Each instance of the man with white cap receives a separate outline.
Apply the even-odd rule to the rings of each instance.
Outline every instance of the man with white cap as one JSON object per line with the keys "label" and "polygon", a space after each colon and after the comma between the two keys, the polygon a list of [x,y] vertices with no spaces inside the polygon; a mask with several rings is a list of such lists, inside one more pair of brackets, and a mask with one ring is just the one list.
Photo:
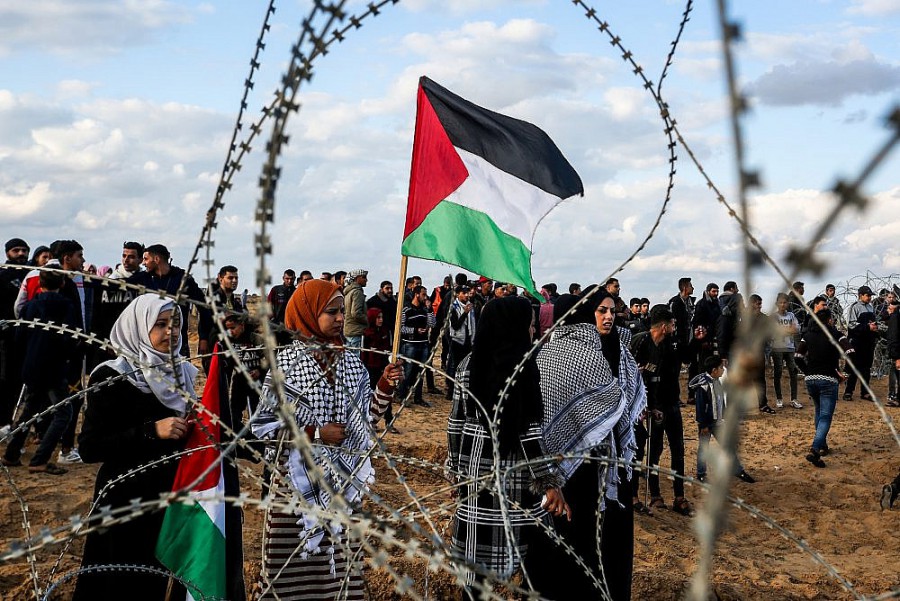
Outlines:
{"label": "man with white cap", "polygon": [[363,289],[367,283],[367,270],[361,269],[353,269],[347,273],[347,283],[344,288],[345,316],[343,332],[347,342],[348,350],[359,356],[364,332],[368,326],[366,299]]}

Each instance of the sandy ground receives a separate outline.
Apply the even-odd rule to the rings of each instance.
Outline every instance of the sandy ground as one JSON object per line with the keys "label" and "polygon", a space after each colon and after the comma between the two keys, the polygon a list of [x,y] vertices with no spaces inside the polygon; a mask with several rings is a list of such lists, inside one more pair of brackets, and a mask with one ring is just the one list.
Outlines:
{"label": "sandy ground", "polygon": [[[812,407],[801,384],[802,410],[784,408],[774,416],[751,413],[743,423],[741,457],[748,471],[758,479],[757,484],[733,483],[730,493],[755,507],[808,544],[850,582],[859,595],[871,595],[900,587],[900,507],[882,513],[878,503],[881,486],[895,475],[900,464],[900,453],[872,402],[839,402],[829,440],[832,452],[826,469],[816,469],[803,459],[812,437]],[[744,510],[731,509],[727,529],[718,542],[711,585],[716,599],[845,599],[854,597],[805,552]],[[27,522],[31,533],[66,525],[70,516],[87,512],[97,466],[75,465],[64,477],[30,475],[24,467],[0,475],[3,488],[0,533],[4,548],[24,535],[23,509],[13,492],[14,485],[27,505]],[[691,519],[663,509],[652,516],[636,516],[633,599],[680,599],[696,564],[697,548]],[[385,440],[392,454],[440,464],[446,452],[445,431],[449,402],[438,395],[428,395],[434,406],[428,409],[416,407],[403,410],[396,424],[402,433],[389,435]],[[441,489],[440,473],[417,466],[400,466],[403,482],[382,463],[374,491],[396,508],[409,503],[408,486],[420,497]],[[438,600],[453,597],[452,579],[444,572],[427,572],[424,560],[407,558],[401,549],[387,549],[393,571],[411,578],[416,589]],[[36,553],[33,563],[41,589],[78,566],[82,540],[77,538],[68,545],[53,545]],[[23,558],[0,564],[0,598],[10,600],[34,599],[34,583],[28,561]],[[244,532],[248,589],[253,589],[259,565],[262,513],[258,508],[246,508]],[[384,569],[367,569],[367,580],[371,599],[399,599],[392,579]],[[443,535],[448,531],[449,514],[438,507],[448,503],[448,494],[440,493],[423,501],[432,514],[432,526]],[[688,476],[694,473],[697,441],[693,407],[683,408],[686,434]],[[703,505],[705,494],[698,486],[688,486],[687,495],[698,507]],[[71,583],[63,583],[52,599],[66,599],[71,593]],[[254,499],[259,497],[259,484],[246,477],[246,488]],[[875,384],[878,394],[886,393],[886,378]],[[671,484],[663,480],[663,494],[671,501]],[[401,530],[397,536],[406,540],[412,535]],[[896,421],[899,409],[887,409]],[[668,465],[667,453],[661,463]],[[381,511],[370,505],[373,514]]]}

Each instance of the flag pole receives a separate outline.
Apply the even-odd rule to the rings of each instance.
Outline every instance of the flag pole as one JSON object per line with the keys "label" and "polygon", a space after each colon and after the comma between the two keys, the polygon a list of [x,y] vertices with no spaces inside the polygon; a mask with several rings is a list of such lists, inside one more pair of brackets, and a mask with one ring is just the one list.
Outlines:
{"label": "flag pole", "polygon": [[391,362],[396,363],[399,357],[400,335],[400,325],[406,292],[405,285],[407,270],[408,257],[405,255],[401,255],[400,273],[398,285],[397,300],[397,305],[395,317],[395,323],[392,348]]}

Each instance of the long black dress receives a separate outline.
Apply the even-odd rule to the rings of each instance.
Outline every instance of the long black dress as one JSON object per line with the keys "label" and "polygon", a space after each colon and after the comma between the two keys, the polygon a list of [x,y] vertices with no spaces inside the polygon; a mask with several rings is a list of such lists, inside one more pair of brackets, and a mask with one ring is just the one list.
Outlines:
{"label": "long black dress", "polygon": [[[129,505],[132,499],[156,500],[160,493],[171,491],[178,461],[173,459],[128,477],[113,485],[100,496],[106,484],[128,471],[179,451],[184,441],[162,440],[155,437],[153,425],[158,420],[177,416],[176,412],[166,407],[151,392],[142,392],[123,378],[89,393],[82,431],[79,437],[79,452],[86,463],[103,462],[98,472],[93,499],[99,508],[109,505],[114,509]],[[154,552],[164,513],[158,510],[102,530],[95,530],[86,536],[82,562],[82,567],[117,564],[140,565],[164,569],[155,557]],[[79,575],[73,599],[77,601],[120,598],[154,601],[164,598],[168,580],[163,576],[137,572],[116,570],[83,573]],[[91,377],[91,385],[120,375],[110,367],[101,367]]]}

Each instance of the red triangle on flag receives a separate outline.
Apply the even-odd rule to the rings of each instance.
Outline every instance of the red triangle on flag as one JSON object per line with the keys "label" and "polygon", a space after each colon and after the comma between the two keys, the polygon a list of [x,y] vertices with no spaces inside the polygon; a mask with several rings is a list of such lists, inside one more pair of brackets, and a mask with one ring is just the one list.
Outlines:
{"label": "red triangle on flag", "polygon": [[417,97],[417,112],[406,222],[404,232],[404,239],[417,228],[436,205],[446,198],[468,178],[469,174],[420,84]]}
{"label": "red triangle on flag", "polygon": [[[200,404],[207,410],[198,412],[195,423],[188,436],[185,447],[186,451],[197,450],[183,456],[180,460],[172,490],[180,490],[190,485],[219,458],[220,452],[221,431],[219,422],[220,410],[220,378],[219,353],[220,347],[217,343],[211,359],[210,367]],[[216,487],[219,481],[221,466],[210,471],[191,489],[200,491]],[[213,424],[213,415],[217,418]]]}

